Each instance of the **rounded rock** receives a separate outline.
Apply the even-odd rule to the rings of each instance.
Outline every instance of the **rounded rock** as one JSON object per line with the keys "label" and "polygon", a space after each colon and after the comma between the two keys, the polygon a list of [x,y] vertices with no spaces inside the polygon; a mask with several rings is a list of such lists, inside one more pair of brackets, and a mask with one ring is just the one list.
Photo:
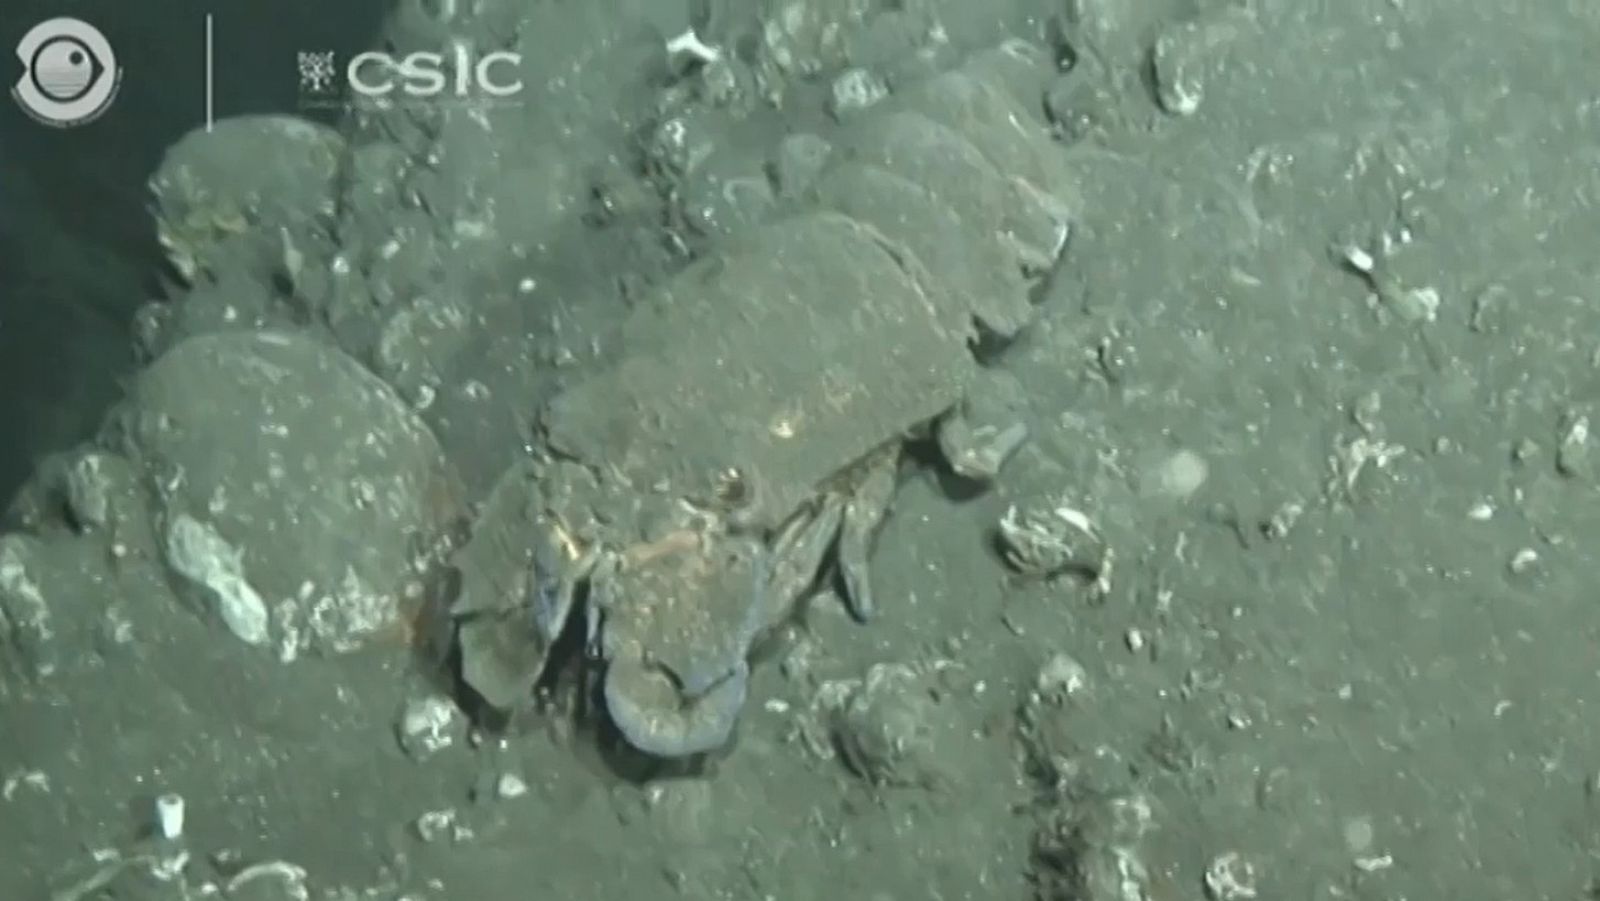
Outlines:
{"label": "rounded rock", "polygon": [[851,696],[835,713],[834,731],[845,760],[852,770],[872,784],[898,786],[929,786],[937,783],[939,770],[934,760],[938,752],[937,707],[926,680],[910,667],[896,664],[880,664],[873,666]]}
{"label": "rounded rock", "polygon": [[[202,546],[228,549],[217,563],[236,596],[257,595],[270,618],[266,628],[285,659],[307,646],[334,652],[353,649],[377,632],[400,633],[408,600],[420,594],[423,554],[459,515],[459,489],[435,437],[386,384],[342,352],[306,336],[275,332],[228,332],[200,336],[181,342],[138,376],[126,401],[111,418],[111,439],[148,474],[156,488],[158,528],[171,539],[173,529],[216,537]],[[215,593],[219,580],[193,578],[204,566],[186,556],[182,581]]]}
{"label": "rounded rock", "polygon": [[268,236],[275,241],[282,228],[298,233],[301,223],[333,212],[333,183],[346,149],[342,137],[329,127],[288,115],[250,115],[223,119],[210,129],[195,129],[170,147],[149,184],[154,199],[158,238],[175,268],[188,279],[215,267],[223,256],[222,246],[237,237]]}

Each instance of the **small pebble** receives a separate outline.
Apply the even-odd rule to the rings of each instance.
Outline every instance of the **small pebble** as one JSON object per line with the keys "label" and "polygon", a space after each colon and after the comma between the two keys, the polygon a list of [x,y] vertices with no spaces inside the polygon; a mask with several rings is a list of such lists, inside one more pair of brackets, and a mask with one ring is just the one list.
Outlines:
{"label": "small pebble", "polygon": [[1537,564],[1539,557],[1538,552],[1530,548],[1523,548],[1515,553],[1511,558],[1508,564],[1509,571],[1514,575],[1521,575],[1527,573]]}
{"label": "small pebble", "polygon": [[496,794],[503,800],[513,799],[528,794],[528,786],[524,779],[515,773],[507,772],[500,775],[496,783]]}
{"label": "small pebble", "polygon": [[868,70],[860,68],[851,68],[840,74],[832,85],[830,112],[838,118],[874,105],[888,96],[889,91],[887,83],[879,76]]}
{"label": "small pebble", "polygon": [[1070,697],[1083,691],[1087,686],[1088,678],[1086,668],[1072,657],[1064,653],[1056,653],[1043,665],[1036,678],[1036,689],[1041,696],[1048,698]]}
{"label": "small pebble", "polygon": [[456,707],[447,699],[436,695],[409,700],[406,704],[397,725],[397,737],[402,750],[409,756],[419,759],[429,756],[453,744],[453,727],[456,721]]}
{"label": "small pebble", "polygon": [[1206,870],[1203,882],[1206,896],[1213,901],[1247,901],[1258,897],[1256,866],[1237,851],[1229,851],[1214,858]]}
{"label": "small pebble", "polygon": [[415,821],[415,827],[418,837],[429,843],[452,837],[459,834],[456,810],[450,809],[442,809],[424,813]]}
{"label": "small pebble", "polygon": [[1193,496],[1207,480],[1209,475],[1209,466],[1205,459],[1193,450],[1181,449],[1170,455],[1155,467],[1150,480],[1152,493],[1176,500],[1185,500]]}

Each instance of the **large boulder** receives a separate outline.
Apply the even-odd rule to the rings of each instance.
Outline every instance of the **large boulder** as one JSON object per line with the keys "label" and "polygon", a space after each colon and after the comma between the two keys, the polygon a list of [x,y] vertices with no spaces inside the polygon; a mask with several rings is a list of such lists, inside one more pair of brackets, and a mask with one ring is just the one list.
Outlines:
{"label": "large boulder", "polygon": [[109,440],[152,479],[160,549],[185,595],[246,643],[273,646],[284,660],[307,648],[336,652],[357,648],[376,634],[405,637],[424,600],[435,549],[461,515],[458,485],[434,436],[389,386],[337,349],[306,336],[279,332],[224,332],[190,338],[167,352],[137,377],[125,402],[112,416]]}

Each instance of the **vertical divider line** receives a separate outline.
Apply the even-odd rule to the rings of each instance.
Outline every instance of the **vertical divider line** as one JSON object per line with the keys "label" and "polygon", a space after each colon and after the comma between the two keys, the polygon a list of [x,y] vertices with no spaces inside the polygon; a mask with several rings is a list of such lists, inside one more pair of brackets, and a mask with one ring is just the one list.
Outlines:
{"label": "vertical divider line", "polygon": [[207,132],[212,132],[214,125],[214,30],[213,15],[208,12],[205,16],[205,126]]}

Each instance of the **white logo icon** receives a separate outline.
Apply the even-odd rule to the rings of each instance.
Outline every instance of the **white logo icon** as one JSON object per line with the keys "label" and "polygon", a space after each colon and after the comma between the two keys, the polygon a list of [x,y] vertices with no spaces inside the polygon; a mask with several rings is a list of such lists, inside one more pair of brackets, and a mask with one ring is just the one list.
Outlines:
{"label": "white logo icon", "polygon": [[314,92],[325,93],[331,90],[336,72],[333,51],[318,51],[310,52],[302,51],[297,54],[297,59],[301,89]]}
{"label": "white logo icon", "polygon": [[26,33],[15,50],[25,70],[11,93],[25,112],[44,124],[63,127],[88,123],[99,117],[109,105],[119,89],[122,73],[110,44],[98,29],[76,18],[60,17],[41,22]]}

